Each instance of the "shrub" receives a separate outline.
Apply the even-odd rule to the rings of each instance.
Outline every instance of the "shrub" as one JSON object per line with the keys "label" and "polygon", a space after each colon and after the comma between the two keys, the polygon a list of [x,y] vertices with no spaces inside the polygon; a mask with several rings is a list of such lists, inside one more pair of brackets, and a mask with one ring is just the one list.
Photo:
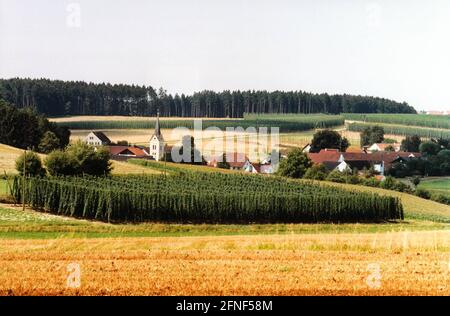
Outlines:
{"label": "shrub", "polygon": [[439,203],[450,205],[450,198],[445,195],[438,193],[432,193],[430,199]]}
{"label": "shrub", "polygon": [[60,141],[54,132],[48,131],[46,132],[45,132],[38,146],[39,152],[44,153],[49,153],[54,150],[60,148]]}
{"label": "shrub", "polygon": [[360,179],[358,175],[355,172],[354,174],[346,176],[345,179],[346,183],[351,184],[358,184],[360,183]]}
{"label": "shrub", "polygon": [[430,199],[431,197],[431,196],[430,192],[424,189],[419,189],[421,188],[417,189],[416,188],[415,194],[416,196],[426,199]]}
{"label": "shrub", "polygon": [[51,175],[79,175],[83,174],[92,175],[108,175],[112,169],[111,166],[109,151],[104,147],[96,148],[79,141],[71,145],[64,151],[55,151],[50,154],[45,161],[46,167]]}
{"label": "shrub", "polygon": [[326,180],[328,181],[340,183],[344,183],[346,182],[346,178],[345,177],[341,172],[335,170],[331,172],[330,172],[327,177]]}
{"label": "shrub", "polygon": [[73,175],[77,174],[77,162],[69,155],[65,151],[57,150],[52,152],[46,157],[45,162],[46,167],[49,174],[53,176],[60,175]]}
{"label": "shrub", "polygon": [[27,151],[26,154],[24,153],[19,156],[16,160],[15,164],[16,166],[16,170],[20,173],[18,174],[23,175],[24,169],[24,163],[25,165],[25,174],[28,176],[44,176],[45,174],[45,170],[42,166],[42,162],[40,158],[37,154],[33,152]]}
{"label": "shrub", "polygon": [[384,179],[386,180],[381,181],[380,186],[381,188],[386,189],[393,190],[395,186],[395,179],[393,177],[389,176],[388,176]]}
{"label": "shrub", "polygon": [[325,180],[329,172],[325,165],[323,164],[315,164],[307,170],[304,176],[304,178],[314,180]]}
{"label": "shrub", "polygon": [[412,182],[416,187],[420,184],[421,180],[419,176],[416,176],[412,178]]}
{"label": "shrub", "polygon": [[370,177],[372,178],[367,178],[362,180],[362,184],[366,186],[373,187],[379,187],[380,183],[381,182],[374,177]]}

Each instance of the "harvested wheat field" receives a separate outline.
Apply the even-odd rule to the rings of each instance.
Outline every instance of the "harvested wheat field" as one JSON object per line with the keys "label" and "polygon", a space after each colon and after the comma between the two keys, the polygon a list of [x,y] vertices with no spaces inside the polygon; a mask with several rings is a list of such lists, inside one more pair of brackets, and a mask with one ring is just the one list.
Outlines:
{"label": "harvested wheat field", "polygon": [[[0,246],[0,295],[212,295],[428,295],[450,295],[450,233],[446,231],[431,232],[410,232],[371,234],[329,234],[319,235],[253,236],[152,238],[29,240],[2,240]],[[68,288],[67,281],[74,263],[80,266],[79,288]]]}

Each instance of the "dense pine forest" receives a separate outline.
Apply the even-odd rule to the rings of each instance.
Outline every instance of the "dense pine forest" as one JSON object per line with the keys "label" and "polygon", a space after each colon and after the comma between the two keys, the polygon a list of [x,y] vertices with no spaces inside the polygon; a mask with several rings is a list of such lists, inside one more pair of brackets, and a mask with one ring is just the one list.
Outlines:
{"label": "dense pine forest", "polygon": [[192,95],[171,95],[161,88],[156,92],[152,87],[129,85],[96,84],[92,83],[41,79],[0,79],[0,97],[20,108],[31,107],[44,114],[50,116],[83,115],[125,115],[154,116],[158,108],[162,116],[195,117],[243,117],[243,113],[322,113],[337,114],[342,112],[353,113],[416,113],[415,109],[406,103],[401,103],[382,98],[350,95],[342,95],[314,94],[302,91],[225,91],[221,92],[207,91],[197,92]]}

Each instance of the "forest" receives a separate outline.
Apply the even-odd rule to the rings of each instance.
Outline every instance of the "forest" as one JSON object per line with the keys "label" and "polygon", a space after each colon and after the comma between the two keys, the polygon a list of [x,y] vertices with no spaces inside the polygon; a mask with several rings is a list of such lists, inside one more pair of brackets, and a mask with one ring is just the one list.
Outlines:
{"label": "forest", "polygon": [[306,114],[315,113],[338,114],[343,112],[350,113],[416,113],[413,107],[404,102],[402,103],[382,98],[368,96],[316,94],[303,91],[232,91],[226,90],[221,92],[207,91],[196,92],[191,95],[178,94],[172,95],[162,88],[158,90],[148,86],[103,83],[99,84],[76,81],[67,81],[40,79],[12,78],[14,79],[0,79],[0,97],[19,108],[30,107],[41,113],[51,117],[75,115],[115,115],[138,116],[155,116],[158,108],[161,116],[192,117],[223,117],[238,118],[243,117],[244,113],[299,113]]}

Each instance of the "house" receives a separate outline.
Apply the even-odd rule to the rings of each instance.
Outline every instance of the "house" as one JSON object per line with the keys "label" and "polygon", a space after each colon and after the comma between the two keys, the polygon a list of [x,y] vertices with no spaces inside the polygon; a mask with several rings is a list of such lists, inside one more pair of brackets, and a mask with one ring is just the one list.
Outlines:
{"label": "house", "polygon": [[144,159],[150,159],[151,157],[148,152],[148,148],[146,148],[138,146],[109,146],[108,148],[112,159],[115,160],[123,161],[127,160],[131,158]]}
{"label": "house", "polygon": [[98,131],[92,131],[86,136],[84,140],[86,144],[94,146],[106,146],[111,144],[112,143],[110,139],[102,132]]}
{"label": "house", "polygon": [[230,165],[230,169],[235,170],[241,170],[247,167],[251,164],[248,158],[245,154],[241,153],[233,152],[235,153],[226,153],[226,160],[229,164]]}
{"label": "house", "polygon": [[158,111],[155,127],[155,130],[152,136],[151,136],[149,145],[150,156],[157,161],[158,161],[162,160],[164,156],[165,146],[165,142],[160,130],[159,113]]}
{"label": "house", "polygon": [[308,153],[308,157],[310,158],[313,163],[318,164],[326,162],[336,162],[339,160],[340,156],[340,152],[336,149],[323,149],[318,153]]}
{"label": "house", "polygon": [[[252,163],[246,155],[242,153],[238,153],[234,152],[235,153],[226,153],[225,156],[226,161],[230,166],[230,170],[240,170],[251,173],[257,173],[270,174],[275,172],[275,168],[273,165],[266,161],[263,163]],[[222,155],[215,157],[211,157],[207,164],[212,167],[218,167],[218,163],[222,161]]]}
{"label": "house", "polygon": [[386,151],[386,149],[390,147],[394,148],[395,153],[400,151],[400,144],[396,143],[375,143],[366,149],[368,150],[366,151],[373,152],[382,151]]}

